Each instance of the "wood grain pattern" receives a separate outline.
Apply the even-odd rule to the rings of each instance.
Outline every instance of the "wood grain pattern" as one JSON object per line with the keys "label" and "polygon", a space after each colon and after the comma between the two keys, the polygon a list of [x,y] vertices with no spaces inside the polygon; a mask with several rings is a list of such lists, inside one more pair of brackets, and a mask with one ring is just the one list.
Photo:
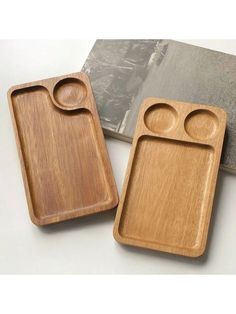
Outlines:
{"label": "wood grain pattern", "polygon": [[44,225],[87,215],[114,208],[118,202],[117,192],[96,107],[88,77],[82,72],[21,85],[11,88],[8,94],[9,102],[18,146],[30,215],[33,222],[38,225]]}
{"label": "wood grain pattern", "polygon": [[226,124],[226,113],[218,107],[179,102],[172,100],[153,98],[147,98],[142,104],[139,116],[120,202],[118,207],[114,229],[114,236],[117,241],[126,244],[177,254],[194,257],[202,255],[205,250],[217,176]]}

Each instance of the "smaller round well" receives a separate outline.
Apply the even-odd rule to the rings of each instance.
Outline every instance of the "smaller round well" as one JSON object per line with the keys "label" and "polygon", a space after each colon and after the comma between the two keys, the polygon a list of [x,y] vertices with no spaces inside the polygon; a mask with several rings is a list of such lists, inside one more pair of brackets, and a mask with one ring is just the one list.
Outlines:
{"label": "smaller round well", "polygon": [[188,135],[193,138],[195,139],[202,140],[207,140],[215,136],[218,126],[218,119],[214,113],[208,110],[204,109],[200,109],[192,112],[186,117],[185,122],[185,129]]}
{"label": "smaller round well", "polygon": [[162,134],[160,133],[165,133],[173,129],[176,124],[177,117],[177,113],[175,109],[171,106],[167,104],[161,103],[157,104],[155,104],[150,107],[145,113],[144,117],[144,121],[147,128],[152,132]]}
{"label": "smaller round well", "polygon": [[87,93],[86,85],[80,80],[75,78],[67,78],[58,82],[54,88],[53,95],[56,101],[61,107],[70,108],[75,108],[79,107],[86,97]]}

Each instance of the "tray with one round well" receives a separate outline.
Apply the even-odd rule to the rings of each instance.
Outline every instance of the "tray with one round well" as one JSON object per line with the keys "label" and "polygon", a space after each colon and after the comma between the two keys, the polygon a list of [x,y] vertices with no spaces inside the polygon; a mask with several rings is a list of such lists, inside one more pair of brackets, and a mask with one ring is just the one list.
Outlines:
{"label": "tray with one round well", "polygon": [[12,87],[8,94],[9,102],[21,163],[24,182],[30,215],[33,222],[38,225],[45,225],[92,214],[114,208],[118,202],[117,190],[115,184],[95,103],[89,80],[86,74],[81,73],[72,74],[48,79]]}

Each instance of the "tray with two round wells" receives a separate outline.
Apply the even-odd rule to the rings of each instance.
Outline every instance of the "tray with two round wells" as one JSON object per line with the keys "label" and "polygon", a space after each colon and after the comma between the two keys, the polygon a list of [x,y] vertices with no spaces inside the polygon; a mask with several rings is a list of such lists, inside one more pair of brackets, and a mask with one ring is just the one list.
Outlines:
{"label": "tray with two round wells", "polygon": [[205,250],[210,219],[226,124],[226,113],[219,107],[186,103],[163,99],[149,98],[143,102],[140,110],[122,193],[117,212],[114,229],[114,236],[119,243],[193,257],[201,256]]}

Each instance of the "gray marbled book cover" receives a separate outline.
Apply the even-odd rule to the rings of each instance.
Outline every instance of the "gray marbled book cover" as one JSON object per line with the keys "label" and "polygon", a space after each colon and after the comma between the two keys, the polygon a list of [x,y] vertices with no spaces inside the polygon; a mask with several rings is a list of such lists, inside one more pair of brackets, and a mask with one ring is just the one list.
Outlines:
{"label": "gray marbled book cover", "polygon": [[228,114],[227,128],[221,162],[223,168],[232,172],[236,172],[236,56],[231,55],[170,40],[97,40],[84,65],[82,70],[89,75],[101,120],[102,127],[106,133],[123,140],[131,142],[134,133],[139,107],[143,100],[148,97],[154,97],[167,98],[196,103],[210,104],[222,107]]}

